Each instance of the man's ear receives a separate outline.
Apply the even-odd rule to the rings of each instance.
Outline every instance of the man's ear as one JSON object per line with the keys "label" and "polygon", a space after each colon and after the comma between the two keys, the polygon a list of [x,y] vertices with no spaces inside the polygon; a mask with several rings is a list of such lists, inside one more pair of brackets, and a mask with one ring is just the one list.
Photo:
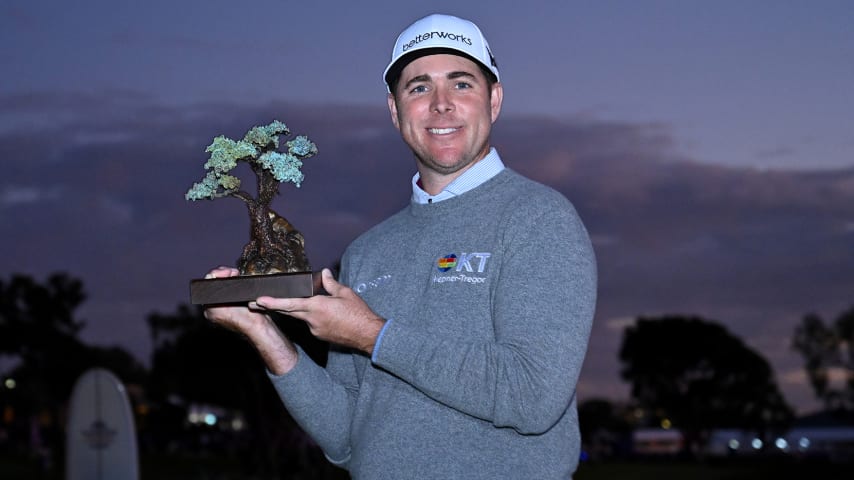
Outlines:
{"label": "man's ear", "polygon": [[395,99],[393,93],[388,93],[387,100],[390,113],[393,124],[394,124],[395,128],[400,129],[398,117],[398,112]]}
{"label": "man's ear", "polygon": [[500,112],[503,99],[503,85],[499,82],[492,84],[490,101],[491,109],[491,117],[493,124],[497,119]]}

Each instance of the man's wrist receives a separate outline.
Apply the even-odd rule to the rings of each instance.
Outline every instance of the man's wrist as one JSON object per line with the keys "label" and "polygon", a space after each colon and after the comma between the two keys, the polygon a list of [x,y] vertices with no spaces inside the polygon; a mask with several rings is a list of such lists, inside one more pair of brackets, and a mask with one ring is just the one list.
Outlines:
{"label": "man's wrist", "polygon": [[264,325],[257,330],[250,339],[261,356],[270,372],[276,375],[283,375],[287,373],[295,367],[297,363],[299,355],[294,345],[270,319]]}

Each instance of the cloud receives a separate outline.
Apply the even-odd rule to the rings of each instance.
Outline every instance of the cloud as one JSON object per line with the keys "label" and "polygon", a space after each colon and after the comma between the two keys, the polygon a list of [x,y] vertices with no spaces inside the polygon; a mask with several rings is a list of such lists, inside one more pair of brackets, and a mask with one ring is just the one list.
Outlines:
{"label": "cloud", "polygon": [[[26,128],[7,123],[0,131],[0,156],[16,160],[7,164],[0,196],[5,232],[0,241],[6,271],[42,276],[60,269],[81,277],[90,295],[80,314],[89,318],[88,336],[103,342],[128,342],[118,335],[117,322],[141,326],[150,311],[168,312],[187,299],[187,283],[214,266],[233,263],[249,236],[246,208],[236,199],[187,203],[182,194],[204,175],[205,149],[215,135],[242,136],[251,126],[279,119],[316,142],[321,153],[305,163],[302,188],[284,185],[273,206],[305,234],[310,258],[315,267],[334,265],[346,245],[360,233],[408,203],[413,158],[390,123],[385,107],[310,105],[276,102],[258,106],[218,103],[167,109],[141,96],[116,91],[93,94],[0,96],[0,121],[27,117]],[[680,153],[665,126],[505,115],[496,126],[494,142],[508,166],[563,192],[576,206],[593,239],[600,270],[599,308],[582,381],[590,393],[625,391],[618,378],[617,354],[622,330],[643,312],[691,313],[722,322],[766,356],[780,373],[797,369],[801,361],[786,345],[799,316],[815,311],[831,316],[850,306],[854,282],[854,250],[850,249],[854,206],[854,170],[813,172],[761,171],[700,165]],[[145,361],[148,347],[136,345],[133,351]],[[135,305],[112,313],[112,305]]]}
{"label": "cloud", "polygon": [[[828,385],[828,389],[832,389],[844,390],[850,375],[850,370],[840,367],[831,367],[827,369]],[[781,382],[786,384],[806,387],[810,388],[810,381],[804,369],[795,369],[784,372],[780,377]]]}
{"label": "cloud", "polygon": [[624,317],[611,318],[604,321],[607,329],[617,332],[623,332],[627,328],[635,325],[637,317],[633,316],[628,316]]}
{"label": "cloud", "polygon": [[786,158],[791,157],[797,153],[797,150],[791,147],[785,146],[779,146],[757,152],[756,157],[762,160],[777,160],[781,158],[781,157]]}
{"label": "cloud", "polygon": [[60,193],[58,189],[52,187],[47,189],[33,186],[15,185],[7,185],[0,192],[0,208],[6,207],[11,208],[21,205],[30,204],[35,204],[47,201],[55,201],[60,197]]}

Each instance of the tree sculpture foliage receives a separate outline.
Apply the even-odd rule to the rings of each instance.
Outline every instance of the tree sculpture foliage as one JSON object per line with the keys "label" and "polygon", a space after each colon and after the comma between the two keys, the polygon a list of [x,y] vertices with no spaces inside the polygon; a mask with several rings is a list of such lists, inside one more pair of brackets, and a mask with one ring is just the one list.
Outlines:
{"label": "tree sculpture foliage", "polygon": [[772,371],[767,361],[719,324],[694,317],[665,316],[661,318],[640,318],[635,325],[626,329],[620,353],[623,378],[631,382],[631,396],[640,406],[670,420],[673,426],[684,431],[689,442],[699,443],[703,433],[715,428],[741,428],[764,432],[785,427],[792,417],[792,411],[783,398],[774,380]]}
{"label": "tree sculpture foliage", "polygon": [[[270,208],[270,204],[277,193],[280,183],[290,182],[299,187],[304,178],[301,169],[303,160],[317,154],[316,145],[304,136],[298,136],[286,143],[287,152],[279,152],[279,135],[289,136],[290,131],[286,125],[276,120],[268,125],[254,127],[248,131],[242,140],[236,141],[224,136],[217,136],[205,151],[211,154],[204,166],[208,172],[202,181],[194,184],[184,197],[188,200],[213,199],[224,197],[235,197],[246,203],[250,217],[250,239],[239,258],[237,267],[242,275],[250,275],[289,272],[304,272],[312,270],[305,255],[303,236],[285,219]],[[230,173],[238,166],[239,162],[246,162],[257,177],[257,197],[241,189],[241,180]]]}
{"label": "tree sculpture foliage", "polygon": [[[807,374],[816,395],[830,411],[845,411],[854,412],[854,307],[836,317],[834,324],[826,325],[819,315],[811,314],[805,316],[794,332],[793,348],[801,354],[804,360]],[[840,372],[843,379],[842,385],[833,385],[830,372],[834,370]]]}

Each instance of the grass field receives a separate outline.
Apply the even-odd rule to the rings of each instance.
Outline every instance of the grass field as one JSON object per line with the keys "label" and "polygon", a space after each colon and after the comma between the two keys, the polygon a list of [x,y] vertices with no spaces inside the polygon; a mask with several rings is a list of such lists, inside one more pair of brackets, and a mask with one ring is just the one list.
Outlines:
{"label": "grass field", "polygon": [[796,479],[821,480],[854,480],[854,464],[838,464],[826,462],[814,462],[794,461],[781,458],[770,458],[759,461],[725,461],[702,463],[660,461],[647,463],[630,462],[618,463],[582,464],[574,477],[575,480],[617,480],[621,479],[642,480],[761,480],[767,479],[780,480]]}
{"label": "grass field", "polygon": [[[780,480],[796,479],[821,480],[854,480],[854,464],[794,461],[780,458],[757,461],[696,463],[674,461],[599,463],[586,463],[581,465],[574,478],[578,480],[761,480],[767,479]],[[241,473],[235,464],[224,459],[198,459],[144,456],[141,460],[141,480],[266,480],[270,477],[260,477]],[[63,478],[61,468],[45,473],[31,460],[0,457],[0,480],[59,480]],[[277,478],[283,480],[344,480],[348,478],[342,471],[329,468],[325,465],[314,472],[304,472],[300,475],[292,474],[283,474]],[[510,474],[507,479],[518,480]]]}

